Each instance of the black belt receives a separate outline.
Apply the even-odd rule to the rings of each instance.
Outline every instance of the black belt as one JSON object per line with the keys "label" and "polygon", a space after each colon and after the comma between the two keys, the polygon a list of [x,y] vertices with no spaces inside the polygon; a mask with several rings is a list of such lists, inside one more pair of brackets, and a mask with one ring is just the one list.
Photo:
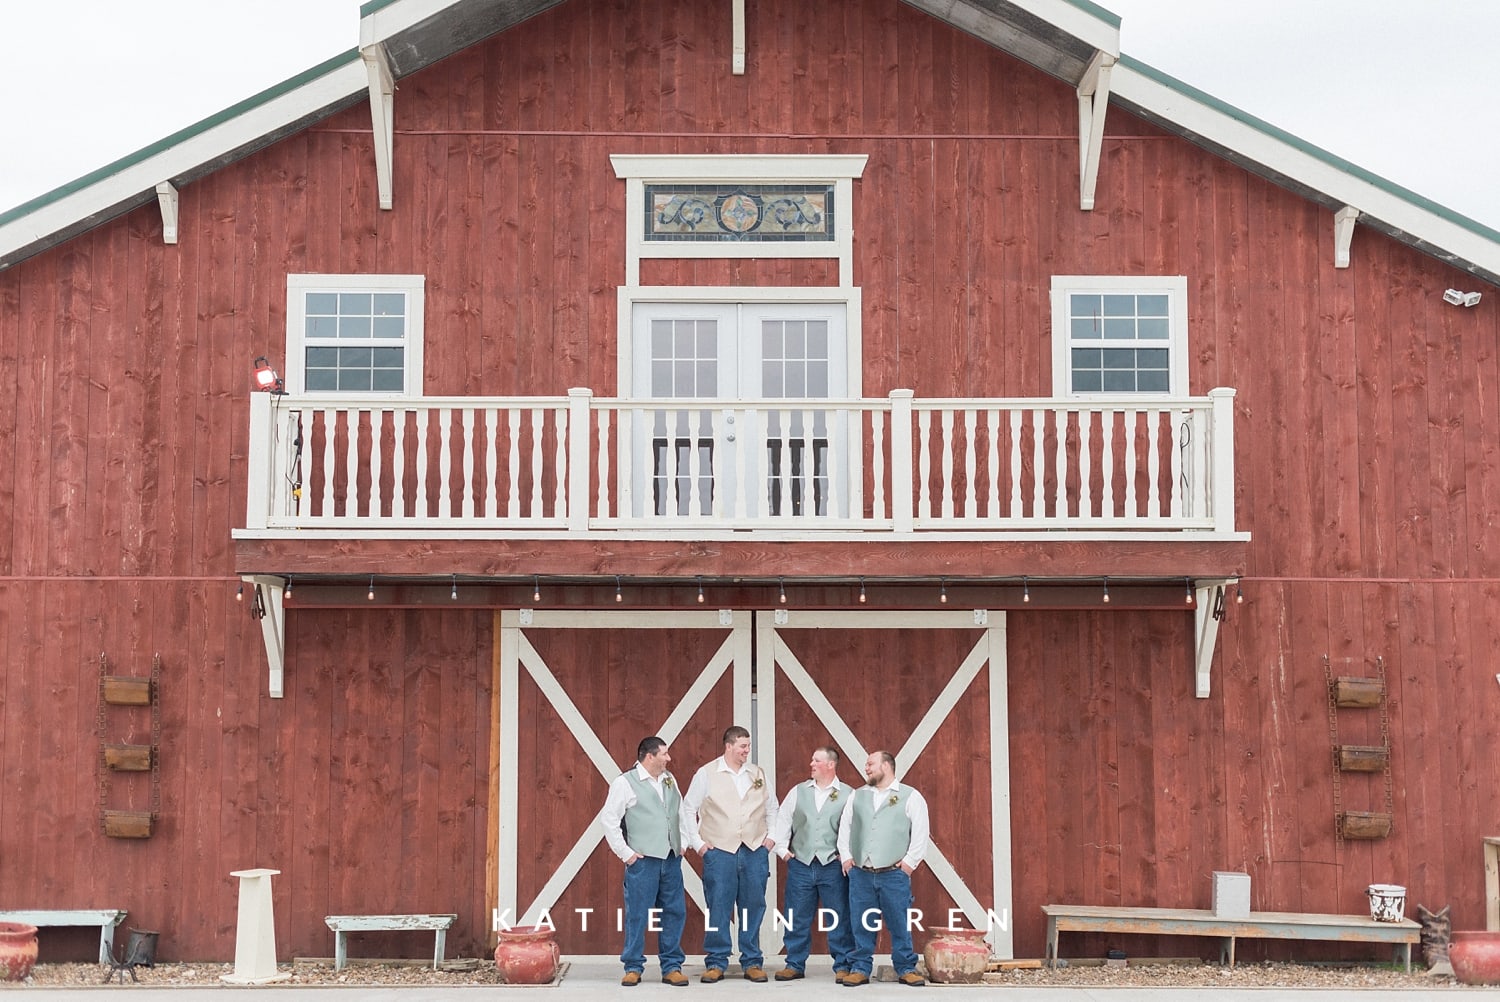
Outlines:
{"label": "black belt", "polygon": [[883,867],[871,867],[863,866],[859,868],[870,874],[877,874],[895,871],[901,869],[902,863],[897,863],[892,865]]}

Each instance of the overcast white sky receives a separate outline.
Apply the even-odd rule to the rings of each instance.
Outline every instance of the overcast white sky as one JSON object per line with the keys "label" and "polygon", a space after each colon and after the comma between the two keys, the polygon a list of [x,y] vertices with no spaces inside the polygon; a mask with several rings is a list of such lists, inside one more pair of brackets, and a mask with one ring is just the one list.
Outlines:
{"label": "overcast white sky", "polygon": [[[1104,0],[1103,5],[1123,17],[1121,50],[1230,103],[1495,229],[1500,229],[1500,114],[1493,96],[1496,42],[1500,40],[1499,0],[1189,0]],[[0,36],[7,43],[0,70],[0,211],[45,193],[357,44],[360,0],[7,0],[0,8]]]}

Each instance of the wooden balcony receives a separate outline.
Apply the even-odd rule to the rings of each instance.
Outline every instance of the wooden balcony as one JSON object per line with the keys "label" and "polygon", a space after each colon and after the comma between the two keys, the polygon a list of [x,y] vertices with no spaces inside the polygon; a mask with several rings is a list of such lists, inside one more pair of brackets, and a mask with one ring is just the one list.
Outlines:
{"label": "wooden balcony", "polygon": [[799,540],[1128,539],[1235,540],[1233,389],[1180,399],[919,399],[902,389],[885,398],[842,400],[666,400],[597,398],[583,388],[559,397],[383,399],[252,394],[247,514],[239,539],[728,539]]}

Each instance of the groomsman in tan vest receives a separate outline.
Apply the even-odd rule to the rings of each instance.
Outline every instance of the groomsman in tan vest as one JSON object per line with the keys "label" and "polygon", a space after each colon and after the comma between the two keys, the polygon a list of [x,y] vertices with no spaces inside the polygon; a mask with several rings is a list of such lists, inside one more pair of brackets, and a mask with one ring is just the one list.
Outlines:
{"label": "groomsman in tan vest", "polygon": [[749,762],[751,738],[745,727],[731,726],[723,733],[723,755],[701,767],[694,776],[683,802],[683,830],[689,847],[700,853],[703,861],[703,881],[709,912],[704,938],[705,968],[701,981],[710,984],[723,980],[732,948],[731,929],[735,934],[744,978],[754,982],[767,982],[759,936],[765,911],[772,829],[776,823],[777,803],[771,778],[758,766]]}

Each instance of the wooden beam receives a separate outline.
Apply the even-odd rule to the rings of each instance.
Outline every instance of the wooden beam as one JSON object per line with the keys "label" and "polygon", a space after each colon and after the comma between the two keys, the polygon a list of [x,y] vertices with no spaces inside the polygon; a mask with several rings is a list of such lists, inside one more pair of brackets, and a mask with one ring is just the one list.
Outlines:
{"label": "wooden beam", "polygon": [[1340,269],[1347,269],[1350,264],[1350,247],[1356,222],[1360,215],[1359,210],[1347,205],[1334,212],[1334,267]]}
{"label": "wooden beam", "polygon": [[383,210],[391,210],[393,206],[392,180],[393,170],[393,113],[394,79],[388,54],[383,42],[362,47],[360,51],[367,73],[375,153],[379,207]]}
{"label": "wooden beam", "polygon": [[156,185],[156,191],[163,222],[163,244],[173,245],[178,244],[179,192],[170,182],[163,181]]}
{"label": "wooden beam", "polygon": [[1096,51],[1078,85],[1080,156],[1080,208],[1085,211],[1093,210],[1105,119],[1109,100],[1111,71],[1116,61],[1115,57],[1103,51]]}
{"label": "wooden beam", "polygon": [[1211,668],[1216,646],[1218,630],[1223,614],[1226,586],[1234,583],[1233,579],[1220,581],[1198,581],[1194,590],[1195,613],[1195,697],[1202,699],[1208,698],[1211,690],[1210,683]]}
{"label": "wooden beam", "polygon": [[732,34],[732,74],[737,75],[745,75],[746,53],[745,0],[731,0],[733,25]]}
{"label": "wooden beam", "polygon": [[268,666],[268,693],[271,698],[282,698],[284,694],[285,636],[284,577],[268,575],[244,575],[241,579],[254,588],[254,608],[259,609],[263,640],[266,650]]}

